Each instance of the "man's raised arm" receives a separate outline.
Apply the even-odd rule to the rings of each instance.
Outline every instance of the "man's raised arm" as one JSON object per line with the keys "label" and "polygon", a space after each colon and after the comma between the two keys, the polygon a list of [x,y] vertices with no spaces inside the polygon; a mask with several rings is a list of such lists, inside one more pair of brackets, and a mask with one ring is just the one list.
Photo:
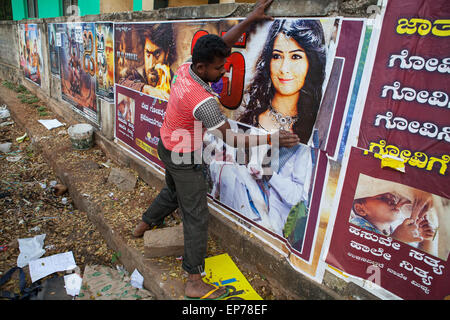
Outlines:
{"label": "man's raised arm", "polygon": [[246,19],[242,21],[238,24],[234,26],[221,37],[226,42],[227,46],[231,48],[245,31],[247,30],[249,26],[256,22],[266,20],[273,20],[273,17],[269,16],[265,14],[265,10],[269,7],[273,0],[259,0],[256,4],[252,12],[248,15]]}

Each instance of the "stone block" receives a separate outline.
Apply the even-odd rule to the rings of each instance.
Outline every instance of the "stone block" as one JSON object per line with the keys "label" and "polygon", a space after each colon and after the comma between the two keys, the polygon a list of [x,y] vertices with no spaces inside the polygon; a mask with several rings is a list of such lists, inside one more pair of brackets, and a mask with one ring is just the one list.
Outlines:
{"label": "stone block", "polygon": [[136,184],[137,178],[132,174],[125,170],[120,169],[116,168],[112,168],[110,174],[108,178],[108,183],[114,184],[122,191],[132,191],[134,188]]}
{"label": "stone block", "polygon": [[144,232],[144,256],[147,258],[161,257],[168,256],[179,256],[184,254],[184,245],[183,224],[178,225],[173,227],[168,227],[155,229]]}

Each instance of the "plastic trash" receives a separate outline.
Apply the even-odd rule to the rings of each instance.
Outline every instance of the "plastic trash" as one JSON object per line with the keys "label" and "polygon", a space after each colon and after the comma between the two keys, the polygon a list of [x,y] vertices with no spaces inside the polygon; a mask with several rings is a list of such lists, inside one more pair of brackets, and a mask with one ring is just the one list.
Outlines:
{"label": "plastic trash", "polygon": [[14,121],[7,121],[0,123],[0,127],[3,127],[14,124]]}
{"label": "plastic trash", "polygon": [[27,137],[27,133],[26,132],[23,136],[16,138],[16,140],[18,143],[22,143]]}
{"label": "plastic trash", "polygon": [[7,105],[3,105],[0,109],[0,119],[5,119],[10,117],[10,113],[6,106]]}
{"label": "plastic trash", "polygon": [[82,283],[82,278],[76,273],[71,273],[73,274],[65,275],[64,278],[65,286],[67,294],[75,297],[75,296],[79,295]]}
{"label": "plastic trash", "polygon": [[19,156],[9,156],[5,159],[7,159],[7,161],[12,162],[16,162],[20,160],[21,160],[22,156],[18,155]]}
{"label": "plastic trash", "polygon": [[11,150],[12,143],[7,142],[5,143],[1,143],[0,146],[0,151],[4,153],[6,153],[10,152],[10,148]]}
{"label": "plastic trash", "polygon": [[131,275],[131,285],[136,288],[143,289],[143,283],[144,279],[142,275],[141,275],[137,269],[135,269]]}
{"label": "plastic trash", "polygon": [[30,261],[35,260],[41,257],[45,252],[44,248],[43,250],[44,240],[47,234],[41,234],[31,238],[18,239],[20,253],[17,259],[17,266],[21,268],[25,267]]}

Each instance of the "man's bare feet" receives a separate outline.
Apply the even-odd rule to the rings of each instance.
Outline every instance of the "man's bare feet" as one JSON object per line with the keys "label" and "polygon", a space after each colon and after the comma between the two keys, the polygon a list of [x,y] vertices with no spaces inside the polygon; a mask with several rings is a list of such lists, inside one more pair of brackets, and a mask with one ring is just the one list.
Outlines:
{"label": "man's bare feet", "polygon": [[140,222],[135,229],[133,233],[133,237],[138,238],[143,236],[145,232],[145,231],[150,230],[151,226],[143,221],[140,221]]}
{"label": "man's bare feet", "polygon": [[140,221],[140,222],[135,229],[132,234],[134,238],[138,238],[142,237],[147,230],[155,229],[156,228],[162,225],[162,223],[150,224],[152,225],[150,225],[143,221]]}
{"label": "man's bare feet", "polygon": [[[202,278],[200,274],[188,274],[188,280],[185,286],[185,293],[186,297],[193,298],[198,298],[202,297],[212,290],[216,288],[215,286],[203,282]],[[227,293],[227,289],[224,287],[219,287],[219,289],[208,296],[207,299],[214,299],[219,297]]]}

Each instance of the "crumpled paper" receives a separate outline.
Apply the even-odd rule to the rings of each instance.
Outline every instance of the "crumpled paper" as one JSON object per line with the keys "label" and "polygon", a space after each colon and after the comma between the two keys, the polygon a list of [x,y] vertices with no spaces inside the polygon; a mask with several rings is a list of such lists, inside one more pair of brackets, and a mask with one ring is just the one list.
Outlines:
{"label": "crumpled paper", "polygon": [[71,273],[73,274],[65,275],[64,278],[65,286],[67,294],[72,296],[76,296],[79,295],[82,283],[82,278],[76,273]]}

